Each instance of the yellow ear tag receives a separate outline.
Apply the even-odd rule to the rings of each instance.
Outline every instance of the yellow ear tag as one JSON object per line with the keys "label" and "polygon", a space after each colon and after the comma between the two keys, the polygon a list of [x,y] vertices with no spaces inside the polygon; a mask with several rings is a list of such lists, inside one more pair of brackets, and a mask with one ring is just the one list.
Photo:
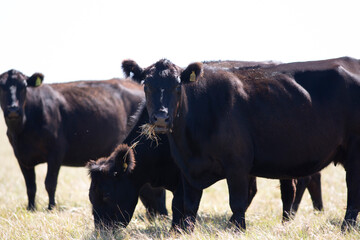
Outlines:
{"label": "yellow ear tag", "polygon": [[194,71],[192,71],[192,73],[190,75],[190,80],[191,82],[195,82],[196,78],[196,75]]}
{"label": "yellow ear tag", "polygon": [[128,165],[125,161],[123,164],[124,172],[127,170]]}
{"label": "yellow ear tag", "polygon": [[41,81],[40,77],[37,77],[36,81],[35,82],[35,87],[37,87],[41,85]]}

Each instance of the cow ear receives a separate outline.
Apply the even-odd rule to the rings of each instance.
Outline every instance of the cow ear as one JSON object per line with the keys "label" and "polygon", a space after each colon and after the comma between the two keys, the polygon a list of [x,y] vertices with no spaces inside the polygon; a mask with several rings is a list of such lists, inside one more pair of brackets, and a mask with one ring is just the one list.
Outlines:
{"label": "cow ear", "polygon": [[131,60],[124,60],[122,63],[122,69],[126,76],[126,77],[130,77],[134,80],[140,83],[144,79],[144,75],[143,73],[144,71],[135,61]]}
{"label": "cow ear", "polygon": [[130,173],[135,167],[135,159],[133,150],[128,146],[124,144],[122,144],[118,146],[115,151],[116,153],[115,161],[115,165],[116,173],[113,174],[116,175],[126,172],[126,173]]}
{"label": "cow ear", "polygon": [[96,161],[95,160],[91,160],[87,162],[86,167],[87,169],[92,170],[96,164]]}
{"label": "cow ear", "polygon": [[203,64],[199,62],[197,62],[189,65],[181,74],[181,82],[184,83],[195,82],[198,78],[202,76]]}
{"label": "cow ear", "polygon": [[92,179],[95,175],[97,175],[95,174],[101,171],[101,169],[100,167],[95,160],[91,160],[86,164],[86,168],[88,169],[88,172]]}
{"label": "cow ear", "polygon": [[44,75],[40,73],[34,73],[32,76],[27,79],[27,85],[31,87],[37,87],[41,85],[43,81],[44,77]]}

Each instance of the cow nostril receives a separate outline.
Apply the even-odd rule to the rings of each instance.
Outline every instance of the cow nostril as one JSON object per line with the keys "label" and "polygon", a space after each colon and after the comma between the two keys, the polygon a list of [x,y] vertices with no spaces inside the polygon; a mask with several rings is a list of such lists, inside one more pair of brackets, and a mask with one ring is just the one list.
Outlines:
{"label": "cow nostril", "polygon": [[152,122],[159,125],[167,125],[169,122],[169,115],[167,113],[163,112],[161,112],[154,114],[152,117]]}
{"label": "cow nostril", "polygon": [[15,105],[10,105],[12,106],[8,106],[7,108],[9,112],[18,112],[19,111],[19,107]]}
{"label": "cow nostril", "polygon": [[9,119],[16,119],[20,117],[20,109],[17,107],[9,107],[5,112],[5,117]]}
{"label": "cow nostril", "polygon": [[152,117],[153,122],[156,122],[158,118],[157,117],[154,113],[154,115]]}

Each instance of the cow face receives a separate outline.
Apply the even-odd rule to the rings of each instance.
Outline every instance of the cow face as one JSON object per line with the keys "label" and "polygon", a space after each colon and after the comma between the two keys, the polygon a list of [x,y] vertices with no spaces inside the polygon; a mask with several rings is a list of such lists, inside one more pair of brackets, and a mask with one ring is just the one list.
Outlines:
{"label": "cow face", "polygon": [[109,158],[102,158],[96,161],[91,161],[87,164],[90,170],[91,182],[89,193],[90,202],[92,203],[94,220],[95,227],[98,229],[109,228],[116,226],[121,226],[126,227],[131,219],[137,203],[139,194],[139,189],[132,182],[129,177],[129,176],[135,165],[134,155],[132,150],[126,145],[119,145]]}
{"label": "cow face", "polygon": [[10,70],[0,75],[0,103],[7,125],[11,124],[16,123],[23,121],[24,109],[25,104],[26,94],[27,87],[36,87],[40,86],[42,82],[44,77],[42,74],[38,73],[33,74],[30,78],[21,73],[15,70]]}
{"label": "cow face", "polygon": [[158,133],[167,133],[172,131],[173,124],[174,120],[177,116],[183,89],[182,85],[195,81],[201,75],[202,69],[202,63],[195,63],[191,64],[184,70],[169,61],[165,59],[163,59],[143,70],[133,60],[127,60],[123,61],[122,67],[126,75],[131,77],[135,80],[144,84],[144,88],[146,99],[147,108],[149,115],[150,123],[155,126],[154,130]]}

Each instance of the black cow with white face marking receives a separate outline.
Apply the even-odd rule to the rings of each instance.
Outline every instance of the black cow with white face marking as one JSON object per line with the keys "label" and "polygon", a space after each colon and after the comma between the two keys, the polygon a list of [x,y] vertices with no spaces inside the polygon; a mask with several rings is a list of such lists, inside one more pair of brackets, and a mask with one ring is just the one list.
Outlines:
{"label": "black cow with white face marking", "polygon": [[161,60],[145,69],[140,68],[135,62],[126,61],[127,69],[134,74],[133,79],[144,81],[147,106],[150,120],[157,132],[166,133],[169,139],[172,154],[186,180],[184,184],[184,209],[189,221],[185,227],[191,228],[195,219],[203,189],[223,178],[227,180],[230,198],[230,204],[233,214],[230,220],[240,228],[245,229],[245,211],[247,207],[249,176],[257,176],[269,178],[297,178],[313,174],[319,171],[332,162],[340,162],[345,166],[348,191],[347,209],[341,229],[355,223],[360,208],[359,181],[360,161],[359,157],[360,117],[360,62],[349,57],[329,60],[287,64],[258,68],[234,69],[227,71],[219,69],[208,69],[200,63],[192,63],[184,70],[167,60]]}
{"label": "black cow with white face marking", "polygon": [[[58,84],[42,84],[44,78],[42,74],[36,73],[29,77],[16,70],[10,70],[0,75],[0,103],[8,129],[7,134],[25,179],[28,198],[28,210],[35,210],[36,187],[34,165],[46,162],[48,167],[45,184],[49,197],[49,210],[55,206],[55,193],[60,165],[73,166],[84,166],[90,159],[109,155],[116,146],[123,141],[130,130],[128,118],[136,112],[139,104],[145,99],[142,86],[130,80],[115,79],[104,81],[82,81]],[[145,204],[150,212],[158,212],[166,215],[164,189],[151,190],[145,189],[146,193],[141,195],[145,202],[150,204]]]}

